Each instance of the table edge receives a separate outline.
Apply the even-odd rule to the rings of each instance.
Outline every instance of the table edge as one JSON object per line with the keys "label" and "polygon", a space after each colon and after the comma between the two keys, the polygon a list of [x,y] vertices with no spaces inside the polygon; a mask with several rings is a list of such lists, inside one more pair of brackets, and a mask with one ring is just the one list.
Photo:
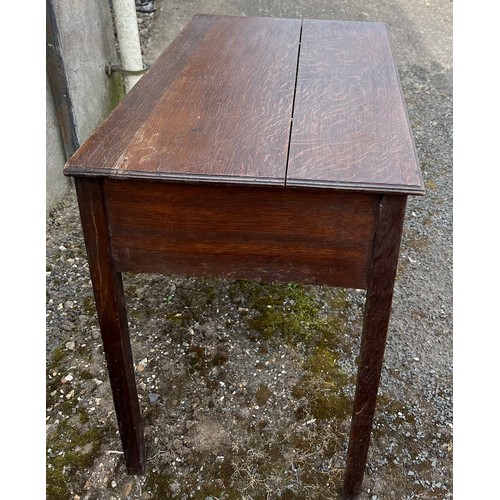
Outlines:
{"label": "table edge", "polygon": [[285,178],[233,176],[197,174],[188,173],[184,174],[164,172],[151,172],[111,169],[96,168],[92,169],[85,167],[85,171],[76,166],[69,166],[64,169],[64,175],[73,177],[86,178],[118,179],[127,180],[144,180],[161,182],[184,183],[190,184],[195,183],[209,184],[216,183],[222,183],[228,185],[247,185],[270,186],[278,186],[285,187]]}
{"label": "table edge", "polygon": [[406,186],[386,184],[369,184],[341,182],[324,182],[316,180],[308,180],[291,178],[287,179],[269,178],[262,177],[224,176],[181,174],[133,171],[124,171],[113,169],[102,170],[102,168],[82,171],[80,168],[71,167],[64,169],[64,175],[72,177],[102,179],[139,180],[158,182],[196,184],[223,184],[229,186],[259,186],[280,187],[289,189],[298,188],[328,190],[344,192],[357,192],[379,194],[425,195],[425,188],[418,185],[410,185]]}
{"label": "table edge", "polygon": [[329,189],[339,191],[353,191],[369,193],[389,194],[416,195],[425,195],[425,188],[420,185],[409,185],[374,183],[334,182],[302,179],[288,178],[285,186],[291,188],[295,187],[314,188]]}

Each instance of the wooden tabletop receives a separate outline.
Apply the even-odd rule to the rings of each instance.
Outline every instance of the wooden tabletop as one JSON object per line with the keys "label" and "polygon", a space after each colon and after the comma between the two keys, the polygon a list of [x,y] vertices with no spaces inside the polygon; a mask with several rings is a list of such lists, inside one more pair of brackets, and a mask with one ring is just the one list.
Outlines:
{"label": "wooden tabletop", "polygon": [[286,186],[307,186],[345,190],[423,194],[424,188],[388,34],[385,24],[368,22],[282,19],[199,15],[192,20],[110,115],[65,165],[65,175],[137,178],[162,180]]}

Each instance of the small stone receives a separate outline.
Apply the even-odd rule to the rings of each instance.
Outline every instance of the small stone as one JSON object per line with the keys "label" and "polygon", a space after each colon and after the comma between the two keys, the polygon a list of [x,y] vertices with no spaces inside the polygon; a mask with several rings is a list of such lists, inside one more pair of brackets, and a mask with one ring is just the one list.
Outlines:
{"label": "small stone", "polygon": [[75,341],[70,341],[65,344],[66,349],[71,350],[71,351],[75,349]]}
{"label": "small stone", "polygon": [[371,500],[378,500],[378,495],[372,495]]}
{"label": "small stone", "polygon": [[147,358],[143,358],[145,359],[141,360],[137,366],[137,371],[140,372],[144,371],[144,370],[148,363],[148,359]]}
{"label": "small stone", "polygon": [[407,475],[410,476],[414,476],[415,474],[415,472],[413,471],[408,471]]}
{"label": "small stone", "polygon": [[64,308],[68,309],[72,309],[74,306],[74,302],[69,300],[64,303]]}
{"label": "small stone", "polygon": [[112,480],[111,485],[114,489],[117,485],[117,484],[115,480]]}
{"label": "small stone", "polygon": [[65,384],[72,381],[75,378],[70,374],[67,375],[61,379],[61,383],[64,384]]}
{"label": "small stone", "polygon": [[72,398],[74,396],[75,392],[76,391],[72,390],[67,394],[66,395],[66,399],[68,399],[68,400]]}
{"label": "small stone", "polygon": [[159,397],[159,395],[154,393],[149,393],[148,396],[149,399],[152,404],[156,403]]}
{"label": "small stone", "polygon": [[128,481],[130,482],[126,483],[123,489],[123,494],[126,498],[127,497],[130,495],[133,485],[133,481]]}
{"label": "small stone", "polygon": [[225,458],[224,456],[217,456],[215,460],[215,463],[218,464],[222,464],[224,462]]}
{"label": "small stone", "polygon": [[138,4],[136,3],[136,11],[139,12],[148,13],[152,13],[156,11],[156,9],[151,1],[145,1],[147,2],[142,2]]}
{"label": "small stone", "polygon": [[81,497],[78,495],[74,495],[73,500],[80,500]]}

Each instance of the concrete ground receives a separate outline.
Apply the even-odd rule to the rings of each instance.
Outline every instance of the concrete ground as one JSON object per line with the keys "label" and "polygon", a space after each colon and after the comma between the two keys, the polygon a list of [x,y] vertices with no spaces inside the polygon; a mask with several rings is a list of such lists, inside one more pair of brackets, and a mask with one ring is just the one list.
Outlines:
{"label": "concrete ground", "polygon": [[374,2],[368,2],[361,0],[310,0],[300,0],[291,2],[279,0],[229,1],[213,0],[188,1],[155,0],[156,10],[149,44],[144,55],[147,62],[151,63],[156,59],[194,14],[208,14],[297,18],[379,21],[387,23],[390,27],[395,50],[395,55],[400,65],[417,64],[429,68],[435,63],[449,71],[452,67],[452,2],[445,0],[386,0]]}
{"label": "concrete ground", "polygon": [[[124,275],[137,380],[148,450],[148,471],[145,477],[129,477],[124,468],[97,323],[74,193],[51,214],[47,227],[47,499],[123,499],[337,499],[344,465],[349,418],[341,402],[352,396],[363,301],[362,293],[317,287],[258,285],[242,282],[143,275]],[[452,3],[446,0],[318,1],[185,1],[157,0],[144,60],[151,64],[195,13],[304,18],[344,19],[386,22],[390,31],[427,192],[425,196],[409,198],[377,413],[361,500],[443,499],[452,497],[453,410],[452,377]],[[329,337],[317,341],[326,324]]]}

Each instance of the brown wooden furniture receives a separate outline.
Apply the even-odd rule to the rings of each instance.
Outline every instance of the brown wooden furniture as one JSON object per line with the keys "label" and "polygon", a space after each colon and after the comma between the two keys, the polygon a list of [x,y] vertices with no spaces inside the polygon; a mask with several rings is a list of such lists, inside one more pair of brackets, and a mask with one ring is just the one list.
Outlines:
{"label": "brown wooden furniture", "polygon": [[120,272],[156,272],[298,282],[367,289],[363,334],[344,486],[345,498],[355,498],[360,490],[367,456],[386,339],[407,195],[425,192],[386,27],[383,23],[235,17],[196,15],[136,86],[68,162],[64,174],[74,176],[103,341],[128,473],[143,474],[146,458]]}

